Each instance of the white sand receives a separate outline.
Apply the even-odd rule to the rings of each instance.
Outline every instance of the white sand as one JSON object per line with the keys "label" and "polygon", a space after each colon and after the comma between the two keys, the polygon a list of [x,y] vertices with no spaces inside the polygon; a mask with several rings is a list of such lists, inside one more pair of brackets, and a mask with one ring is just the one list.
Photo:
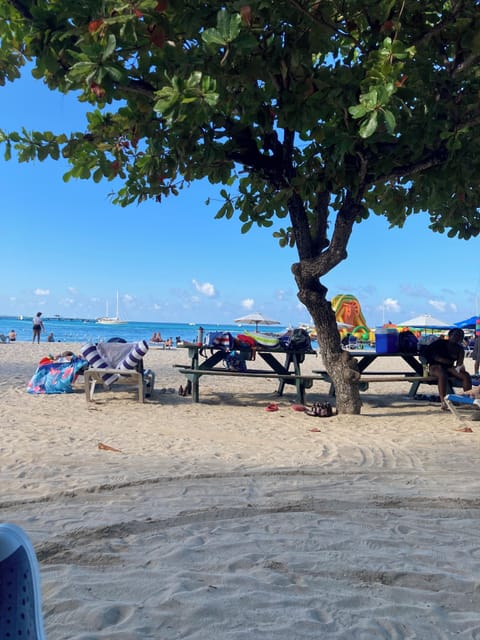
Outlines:
{"label": "white sand", "polygon": [[[19,523],[32,538],[41,563],[46,631],[49,640],[238,639],[296,640],[301,638],[408,639],[480,638],[479,446],[480,423],[470,422],[473,433],[457,432],[458,424],[435,403],[407,400],[408,384],[373,384],[365,395],[362,415],[318,419],[292,410],[293,393],[276,400],[274,381],[202,378],[200,405],[175,393],[183,379],[171,364],[188,361],[184,350],[150,350],[145,363],[157,373],[154,397],[141,406],[130,392],[98,393],[88,405],[81,386],[71,395],[32,396],[24,391],[40,357],[50,352],[47,344],[0,344],[0,520]],[[328,385],[317,381],[307,400],[325,400]],[[268,414],[264,407],[274,399],[280,411]],[[398,370],[399,362],[382,360],[381,367]],[[98,449],[98,442],[120,449],[121,453]],[[322,368],[313,356],[306,359],[310,368]],[[435,393],[435,387],[422,387],[421,393]],[[61,345],[77,352],[79,345]]]}

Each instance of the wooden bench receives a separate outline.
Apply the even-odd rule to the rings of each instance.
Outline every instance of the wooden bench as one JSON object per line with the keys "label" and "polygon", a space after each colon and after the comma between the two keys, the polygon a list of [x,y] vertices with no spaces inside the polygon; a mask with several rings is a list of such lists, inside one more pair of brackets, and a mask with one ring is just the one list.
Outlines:
{"label": "wooden bench", "polygon": [[[360,386],[360,391],[367,391],[369,383],[386,382],[409,382],[411,385],[408,395],[413,398],[418,391],[418,387],[422,384],[438,384],[437,378],[433,376],[418,376],[412,373],[406,372],[368,372],[368,375],[361,375],[357,381]],[[326,371],[315,370],[314,373],[322,376],[323,381],[330,382],[330,395],[335,395],[335,389],[330,377]],[[449,380],[447,384],[447,389],[448,393],[453,393],[454,380]]]}
{"label": "wooden bench", "polygon": [[285,379],[294,381],[298,379],[307,380],[324,380],[325,378],[320,375],[303,374],[297,375],[293,372],[289,373],[281,374],[266,370],[258,370],[236,371],[231,370],[214,368],[210,369],[192,369],[183,365],[172,365],[175,367],[179,368],[179,372],[186,375],[188,374],[209,375],[219,375],[245,377],[257,377],[270,378]]}
{"label": "wooden bench", "polygon": [[[304,390],[311,387],[314,380],[324,380],[323,376],[319,375],[305,374],[298,375],[293,372],[285,373],[279,373],[269,370],[262,370],[258,369],[243,371],[234,371],[225,369],[215,368],[201,369],[203,368],[193,369],[184,365],[175,364],[174,367],[178,368],[179,372],[186,376],[189,380],[193,381],[197,380],[204,375],[211,375],[231,377],[246,377],[270,379],[276,379],[289,384],[295,385],[300,396],[296,399],[303,404],[304,400]],[[198,393],[194,390],[193,402],[198,402]]]}

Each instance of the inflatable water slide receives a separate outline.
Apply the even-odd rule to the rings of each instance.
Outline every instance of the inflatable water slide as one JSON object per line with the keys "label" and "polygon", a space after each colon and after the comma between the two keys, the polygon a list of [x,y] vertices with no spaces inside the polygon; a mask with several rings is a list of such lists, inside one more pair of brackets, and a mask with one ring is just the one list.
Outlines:
{"label": "inflatable water slide", "polygon": [[342,336],[348,333],[354,336],[359,340],[368,341],[373,339],[373,333],[368,327],[364,318],[359,301],[355,296],[348,294],[341,294],[336,296],[330,301],[335,314],[337,322],[345,324],[352,328],[341,328],[340,333]]}

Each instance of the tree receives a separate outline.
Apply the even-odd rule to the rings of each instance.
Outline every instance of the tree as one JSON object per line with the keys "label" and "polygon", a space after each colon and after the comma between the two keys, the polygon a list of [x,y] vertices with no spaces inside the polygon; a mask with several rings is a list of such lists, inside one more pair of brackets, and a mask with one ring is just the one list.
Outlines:
{"label": "tree", "polygon": [[78,93],[79,99],[92,105],[85,131],[67,134],[47,132],[0,132],[7,159],[14,149],[19,161],[64,157],[72,164],[65,178],[123,180],[115,199],[119,206],[178,194],[187,182],[204,178],[220,186],[224,202],[216,217],[239,215],[245,233],[255,224],[269,229],[277,218],[285,220],[284,227],[273,233],[281,246],[296,246],[298,260],[292,267],[300,298],[314,319],[323,360],[335,384],[339,411],[358,414],[361,406],[354,361],[342,351],[334,314],[320,279],[347,257],[348,242],[355,225],[371,215],[384,215],[392,226],[401,227],[408,216],[427,211],[431,230],[467,239],[479,234],[480,97],[480,16],[478,0],[265,0],[210,2],[189,0],[0,0],[0,83],[15,79],[27,60],[34,64],[33,75],[54,90]]}

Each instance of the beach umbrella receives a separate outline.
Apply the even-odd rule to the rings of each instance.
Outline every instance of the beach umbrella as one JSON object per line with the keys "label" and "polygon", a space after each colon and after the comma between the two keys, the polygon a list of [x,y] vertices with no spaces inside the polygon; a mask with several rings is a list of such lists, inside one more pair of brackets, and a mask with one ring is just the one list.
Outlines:
{"label": "beach umbrella", "polygon": [[473,316],[471,317],[466,319],[456,323],[455,322],[455,326],[462,329],[475,329],[477,320],[478,320],[478,316]]}
{"label": "beach umbrella", "polygon": [[255,324],[256,329],[255,330],[257,333],[259,325],[263,325],[267,326],[274,325],[279,325],[280,323],[279,321],[273,320],[265,317],[260,313],[255,312],[242,317],[235,320],[234,322],[241,324]]}
{"label": "beach umbrella", "polygon": [[447,329],[452,328],[456,325],[448,324],[440,320],[429,314],[424,314],[415,317],[403,322],[397,324],[397,326],[402,327],[409,327],[427,329]]}

